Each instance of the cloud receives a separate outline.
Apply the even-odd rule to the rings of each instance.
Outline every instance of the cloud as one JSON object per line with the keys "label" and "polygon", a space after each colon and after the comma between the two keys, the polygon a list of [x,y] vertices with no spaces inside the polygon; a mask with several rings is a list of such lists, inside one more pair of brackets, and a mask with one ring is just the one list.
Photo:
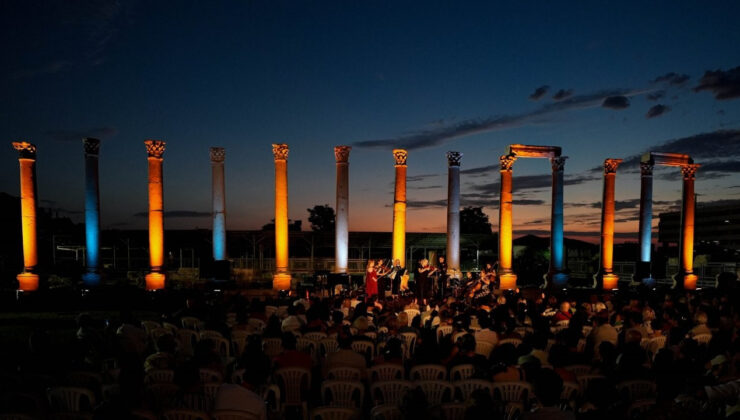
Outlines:
{"label": "cloud", "polygon": [[[551,174],[542,174],[538,175],[526,175],[513,177],[513,191],[518,192],[530,190],[550,188],[552,183]],[[586,174],[576,174],[574,175],[566,175],[564,181],[564,185],[576,185],[595,180],[600,179],[600,177]],[[473,185],[472,189],[482,194],[498,195],[500,188],[500,182],[496,181],[491,183]]]}
{"label": "cloud", "polygon": [[671,109],[669,106],[661,104],[657,104],[649,109],[646,115],[646,118],[649,119],[657,117],[662,115],[670,111]]}
{"label": "cloud", "polygon": [[[213,214],[210,212],[195,211],[183,210],[172,210],[163,212],[164,217],[179,218],[196,218],[209,217]],[[132,215],[135,217],[148,217],[148,212],[139,212]]]}
{"label": "cloud", "polygon": [[700,80],[698,85],[693,89],[696,93],[705,90],[712,92],[716,100],[722,100],[740,98],[740,66],[731,69],[726,71],[720,70],[710,71],[706,71]]}
{"label": "cloud", "polygon": [[678,74],[674,72],[669,72],[652,80],[651,83],[666,83],[672,85],[681,85],[685,83],[685,82],[689,80],[690,76],[685,74]]}
{"label": "cloud", "polygon": [[658,90],[653,92],[646,95],[646,99],[650,101],[656,101],[663,98],[666,94],[666,90]]}
{"label": "cloud", "polygon": [[103,126],[105,127],[101,127],[81,130],[49,130],[44,132],[43,134],[56,141],[65,142],[79,142],[84,137],[91,137],[101,139],[107,139],[118,134],[118,130],[114,127]]}
{"label": "cloud", "polygon": [[439,174],[419,174],[421,175],[417,175],[409,176],[407,178],[407,182],[418,182],[431,178],[439,176]]}
{"label": "cloud", "polygon": [[453,124],[434,128],[420,130],[413,133],[391,138],[357,141],[353,145],[359,148],[379,148],[384,149],[400,147],[410,150],[439,146],[455,139],[477,134],[514,128],[542,122],[545,119],[567,111],[599,107],[606,98],[615,96],[626,97],[645,93],[643,91],[624,89],[610,89],[583,95],[573,96],[558,102],[545,104],[533,111],[511,115],[495,116],[479,119],[470,119]]}
{"label": "cloud", "polygon": [[541,98],[546,94],[549,89],[549,85],[544,85],[535,89],[533,93],[529,95],[529,99],[535,101],[539,100]]}
{"label": "cloud", "polygon": [[629,99],[625,96],[620,95],[616,96],[611,96],[604,99],[601,106],[605,108],[620,110],[629,107],[630,103]]}
{"label": "cloud", "polygon": [[552,99],[559,101],[565,99],[573,95],[574,90],[572,89],[560,89],[553,95]]}
{"label": "cloud", "polygon": [[[732,173],[740,173],[740,161],[736,160],[716,160],[718,161],[701,162],[702,166],[698,170],[697,176],[703,179],[714,179],[728,176]],[[678,171],[672,171],[660,175],[660,178],[666,180],[676,180],[681,179],[681,173]]]}
{"label": "cloud", "polygon": [[493,165],[489,165],[481,167],[477,167],[464,170],[461,170],[460,173],[466,175],[475,175],[486,174],[493,171],[498,171],[500,167],[499,163]]}

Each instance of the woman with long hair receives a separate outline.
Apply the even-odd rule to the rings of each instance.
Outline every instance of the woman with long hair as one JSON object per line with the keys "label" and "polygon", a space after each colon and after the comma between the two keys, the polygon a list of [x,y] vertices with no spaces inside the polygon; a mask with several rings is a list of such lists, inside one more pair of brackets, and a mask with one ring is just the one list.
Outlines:
{"label": "woman with long hair", "polygon": [[377,280],[378,274],[375,268],[375,260],[369,260],[366,271],[365,280],[365,287],[366,299],[367,299],[378,294],[378,282]]}

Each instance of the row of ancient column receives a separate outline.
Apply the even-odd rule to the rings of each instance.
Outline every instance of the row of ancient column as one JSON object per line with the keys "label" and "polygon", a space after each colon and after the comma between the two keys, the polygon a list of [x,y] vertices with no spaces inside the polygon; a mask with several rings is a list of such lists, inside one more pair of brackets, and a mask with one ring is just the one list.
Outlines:
{"label": "row of ancient column", "polygon": [[[563,175],[565,158],[558,147],[511,145],[509,154],[500,157],[499,264],[499,276],[502,288],[514,289],[518,281],[512,265],[512,167],[518,157],[549,157],[552,169],[551,256],[547,279],[552,286],[566,286],[568,277],[564,270],[563,201]],[[648,283],[652,280],[650,273],[652,210],[652,170],[658,157],[658,164],[680,167],[683,177],[683,201],[681,217],[680,270],[675,279],[686,289],[695,289],[697,277],[693,272],[694,196],[694,179],[698,166],[686,154],[650,153],[641,164],[640,237],[640,260],[635,275],[637,281]],[[13,147],[19,151],[24,269],[17,277],[20,290],[35,290],[38,286],[37,263],[35,145],[25,142],[14,142]],[[165,285],[162,169],[165,141],[145,140],[148,158],[149,234],[150,271],[146,277],[146,287],[150,290],[162,289]],[[85,157],[86,274],[82,277],[86,285],[94,287],[100,280],[100,210],[98,161],[100,140],[86,137],[83,141]],[[272,144],[275,167],[275,267],[273,287],[282,290],[290,288],[288,245],[288,205],[287,160],[289,149],[287,144]],[[616,170],[622,159],[605,159],[604,164],[604,181],[602,203],[600,269],[594,278],[603,289],[615,289],[619,277],[613,272],[613,254]],[[349,177],[348,173],[350,146],[336,146],[334,150],[336,162],[336,202],[335,273],[346,273],[348,268]],[[446,252],[449,274],[458,274],[460,269],[460,162],[462,153],[447,152],[448,166],[447,243]],[[213,235],[213,256],[216,261],[226,261],[225,198],[224,167],[225,149],[213,146],[210,150],[212,170]],[[395,178],[392,258],[406,265],[405,243],[406,227],[406,175],[408,152],[402,149],[394,149]]]}

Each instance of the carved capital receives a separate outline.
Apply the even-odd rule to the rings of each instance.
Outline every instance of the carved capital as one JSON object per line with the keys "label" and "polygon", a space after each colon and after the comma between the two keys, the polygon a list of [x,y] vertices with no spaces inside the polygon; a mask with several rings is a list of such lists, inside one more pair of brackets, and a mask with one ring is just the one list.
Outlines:
{"label": "carved capital", "polygon": [[641,162],[640,165],[641,175],[644,176],[652,176],[653,172],[654,164],[651,162]]}
{"label": "carved capital", "polygon": [[85,137],[83,139],[84,151],[86,155],[92,155],[97,156],[99,153],[100,144],[100,140],[95,138]]}
{"label": "carved capital", "polygon": [[447,151],[446,156],[448,161],[448,165],[452,167],[453,166],[460,166],[460,162],[463,155],[461,152],[451,151]]}
{"label": "carved capital", "polygon": [[148,157],[161,159],[165,150],[165,141],[148,139],[144,142],[148,153]]}
{"label": "carved capital", "polygon": [[564,169],[564,165],[567,158],[567,156],[558,156],[556,157],[550,158],[551,167],[553,172],[563,171]]}
{"label": "carved capital", "polygon": [[406,150],[402,149],[394,149],[393,152],[394,157],[396,166],[406,166],[407,157],[408,153]]}
{"label": "carved capital", "polygon": [[702,165],[698,164],[687,164],[680,167],[682,175],[684,180],[694,180],[697,169]]}
{"label": "carved capital", "polygon": [[604,174],[615,174],[619,165],[622,161],[622,159],[605,159],[604,164]]}
{"label": "carved capital", "polygon": [[275,161],[282,160],[287,160],[289,151],[289,149],[288,145],[284,143],[279,143],[281,144],[272,144],[272,149]]}
{"label": "carved capital", "polygon": [[34,144],[27,142],[13,142],[12,144],[15,149],[19,152],[19,159],[36,159],[36,147]]}
{"label": "carved capital", "polygon": [[335,146],[334,151],[336,163],[348,163],[349,155],[351,150],[351,146],[342,145],[340,146]]}
{"label": "carved capital", "polygon": [[223,163],[225,159],[225,149],[222,147],[210,147],[210,159],[212,163]]}
{"label": "carved capital", "polygon": [[507,154],[509,155],[504,155],[500,156],[499,161],[500,159],[500,171],[502,171],[511,172],[513,168],[513,165],[517,158],[516,156],[512,154]]}

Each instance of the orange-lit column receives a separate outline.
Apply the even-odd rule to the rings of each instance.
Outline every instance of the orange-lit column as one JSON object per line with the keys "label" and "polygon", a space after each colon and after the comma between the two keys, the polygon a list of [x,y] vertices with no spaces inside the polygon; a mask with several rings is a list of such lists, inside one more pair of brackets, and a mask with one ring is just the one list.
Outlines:
{"label": "orange-lit column", "polygon": [[335,273],[347,273],[348,265],[348,235],[349,201],[349,185],[348,162],[351,146],[335,146],[334,150],[336,162],[336,209],[335,232]]}
{"label": "orange-lit column", "polygon": [[274,157],[275,171],[275,217],[274,221],[275,227],[275,272],[273,276],[273,290],[286,290],[291,288],[291,277],[289,271],[288,240],[288,194],[287,171],[287,160],[289,149],[287,144],[273,144],[272,147]]}
{"label": "orange-lit column", "polygon": [[406,195],[407,151],[402,149],[394,149],[393,153],[395,161],[395,187],[393,213],[393,235],[392,254],[393,260],[400,260],[401,266],[406,267],[405,241],[406,229]]}
{"label": "orange-lit column", "polygon": [[148,155],[148,186],[149,208],[149,238],[150,272],[145,276],[147,290],[156,290],[163,289],[165,285],[164,262],[163,204],[163,154],[165,150],[165,142],[158,140],[146,140],[145,144]]}
{"label": "orange-lit column", "polygon": [[516,155],[504,155],[500,157],[500,173],[501,177],[500,184],[499,228],[499,273],[500,287],[503,289],[516,289],[517,276],[513,273],[512,266],[512,233],[513,229],[512,222],[512,177],[513,165],[516,160]]}
{"label": "orange-lit column", "polygon": [[679,272],[676,279],[676,286],[689,290],[695,290],[697,285],[698,276],[693,273],[693,255],[695,216],[695,195],[694,188],[695,176],[697,169],[701,166],[698,164],[689,164],[681,166],[681,171],[683,178],[682,198],[681,229],[679,257]]}
{"label": "orange-lit column", "polygon": [[36,198],[37,194],[35,165],[36,157],[36,146],[26,142],[12,142],[13,146],[19,153],[20,176],[21,212],[24,267],[23,272],[17,275],[20,291],[33,291],[38,289],[39,277],[35,272],[38,263],[37,250],[37,238],[36,219],[37,205]]}
{"label": "orange-lit column", "polygon": [[604,174],[602,203],[601,230],[600,271],[594,277],[597,283],[597,288],[599,283],[604,290],[611,290],[617,288],[618,280],[618,276],[613,273],[613,251],[614,229],[615,201],[615,179],[618,166],[622,161],[622,159],[605,159],[604,164]]}

